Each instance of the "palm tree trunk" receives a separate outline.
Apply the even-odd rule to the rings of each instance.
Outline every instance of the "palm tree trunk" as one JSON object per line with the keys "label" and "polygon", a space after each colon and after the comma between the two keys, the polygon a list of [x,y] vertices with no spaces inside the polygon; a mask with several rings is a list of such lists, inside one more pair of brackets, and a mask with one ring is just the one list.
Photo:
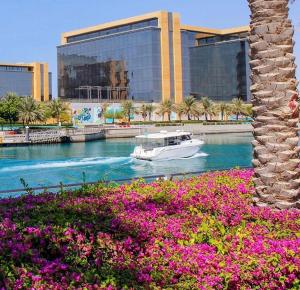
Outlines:
{"label": "palm tree trunk", "polygon": [[298,104],[291,106],[291,102],[298,98],[296,89],[297,85],[295,74],[296,66],[294,62],[293,49],[294,44],[292,39],[293,29],[291,22],[288,18],[288,0],[263,1],[259,0],[248,0],[251,11],[251,29],[249,40],[251,51],[251,59],[250,64],[252,72],[252,83],[251,90],[253,97],[254,122],[253,123],[255,140],[253,141],[254,153],[253,163],[255,172],[254,180],[257,196],[254,201],[261,206],[270,206],[280,208],[300,207],[300,166],[298,141],[299,142],[297,123],[299,118]]}

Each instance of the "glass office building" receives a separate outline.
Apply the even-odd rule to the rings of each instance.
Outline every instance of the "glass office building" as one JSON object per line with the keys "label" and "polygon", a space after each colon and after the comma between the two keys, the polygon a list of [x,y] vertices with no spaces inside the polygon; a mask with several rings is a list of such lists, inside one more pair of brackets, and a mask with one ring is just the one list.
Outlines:
{"label": "glass office building", "polygon": [[[184,97],[192,94],[196,96],[206,95],[216,100],[242,96],[247,99],[248,84],[247,77],[247,60],[240,55],[246,55],[247,46],[244,40],[238,42],[244,44],[244,48],[237,48],[224,43],[232,36],[248,32],[248,27],[220,30],[192,26],[182,25],[178,14],[162,11],[144,15],[103,24],[62,34],[61,45],[57,46],[58,68],[58,96],[63,99],[110,101],[117,102],[127,99],[139,102],[160,102],[169,99],[177,103],[181,102]],[[212,39],[214,39],[214,45],[221,48],[213,51],[205,48]],[[224,75],[232,80],[223,82],[223,89],[220,79]],[[228,59],[222,64],[223,57]],[[216,42],[221,42],[225,44],[217,45]],[[218,90],[212,88],[217,84]],[[211,84],[207,84],[208,78]]]}
{"label": "glass office building", "polygon": [[230,101],[234,98],[238,97],[246,101],[249,99],[249,94],[248,90],[249,84],[249,69],[250,71],[248,56],[248,42],[244,39],[240,39],[234,40],[206,44],[206,43],[196,47],[190,48],[190,57],[191,63],[190,72],[191,88],[190,86],[191,95],[198,97],[206,96],[216,101]]}
{"label": "glass office building", "polygon": [[52,99],[52,91],[51,87],[52,81],[52,74],[48,72],[48,64],[44,63],[34,63],[30,64],[0,64],[0,98],[4,97],[7,93],[11,92],[16,94],[20,96],[32,96],[35,100],[40,101],[46,101]]}
{"label": "glass office building", "polygon": [[[62,97],[74,98],[78,97],[95,99],[99,97],[106,99],[130,99],[139,101],[148,100],[159,101],[161,94],[161,74],[160,51],[160,34],[159,30],[155,25],[155,21],[149,21],[149,26],[112,34],[108,34],[105,36],[100,36],[95,39],[75,42],[58,48],[59,78],[59,95]],[[90,91],[85,89],[90,87]],[[87,93],[91,93],[88,97]]]}

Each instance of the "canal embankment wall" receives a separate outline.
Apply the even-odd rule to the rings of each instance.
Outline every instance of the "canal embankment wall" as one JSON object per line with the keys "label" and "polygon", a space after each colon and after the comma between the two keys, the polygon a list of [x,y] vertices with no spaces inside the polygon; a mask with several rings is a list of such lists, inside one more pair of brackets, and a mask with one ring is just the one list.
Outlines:
{"label": "canal embankment wall", "polygon": [[97,140],[117,138],[130,138],[147,133],[157,133],[161,131],[174,131],[178,130],[191,132],[196,135],[209,134],[243,133],[252,133],[252,128],[251,124],[223,125],[183,124],[174,126],[160,126],[150,125],[126,127],[118,126],[101,126],[89,128],[77,129],[59,129],[36,132],[35,131],[22,134],[16,134],[10,135],[0,131],[0,146],[32,145],[35,144],[59,143],[76,142],[85,142]]}

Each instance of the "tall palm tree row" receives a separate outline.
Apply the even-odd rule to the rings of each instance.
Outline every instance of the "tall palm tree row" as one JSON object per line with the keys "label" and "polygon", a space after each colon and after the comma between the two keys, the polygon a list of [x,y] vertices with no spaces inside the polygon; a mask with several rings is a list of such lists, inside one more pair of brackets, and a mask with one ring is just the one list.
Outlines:
{"label": "tall palm tree row", "polygon": [[297,85],[295,74],[296,67],[293,52],[293,28],[291,22],[288,18],[288,0],[263,1],[259,0],[248,0],[251,13],[250,36],[249,36],[252,77],[251,91],[253,96],[254,128],[254,157],[253,162],[255,173],[254,183],[255,183],[257,196],[255,200],[258,205],[264,206],[268,205],[278,208],[300,207],[300,176],[299,141],[297,124],[299,120],[299,111]]}
{"label": "tall palm tree row", "polygon": [[[160,104],[157,109],[156,114],[162,117],[162,121],[167,114],[169,121],[170,119],[171,113],[175,112],[177,116],[177,119],[181,121],[183,116],[186,116],[188,120],[191,120],[192,118],[200,120],[203,115],[206,121],[211,120],[221,115],[221,120],[224,120],[224,117],[232,114],[236,114],[236,120],[238,120],[241,115],[246,116],[252,116],[252,104],[247,104],[240,98],[235,98],[229,103],[221,102],[215,103],[207,97],[202,97],[199,102],[194,96],[189,96],[184,99],[182,103],[174,104],[170,101],[165,101]],[[146,109],[146,105],[142,105],[140,109],[143,113]]]}

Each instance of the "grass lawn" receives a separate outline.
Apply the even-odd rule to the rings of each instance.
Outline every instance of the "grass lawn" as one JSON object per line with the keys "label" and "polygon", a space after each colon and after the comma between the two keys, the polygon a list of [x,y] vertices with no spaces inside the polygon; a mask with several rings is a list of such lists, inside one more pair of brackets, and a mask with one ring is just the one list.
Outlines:
{"label": "grass lawn", "polygon": [[22,197],[0,200],[0,289],[256,289],[300,289],[300,210],[285,210],[279,211],[251,206],[253,191],[252,170],[234,170],[226,172],[207,173],[201,176],[179,181],[160,181],[149,184],[138,181],[128,185],[112,186],[98,185],[71,192],[64,192],[57,194],[26,195]]}

